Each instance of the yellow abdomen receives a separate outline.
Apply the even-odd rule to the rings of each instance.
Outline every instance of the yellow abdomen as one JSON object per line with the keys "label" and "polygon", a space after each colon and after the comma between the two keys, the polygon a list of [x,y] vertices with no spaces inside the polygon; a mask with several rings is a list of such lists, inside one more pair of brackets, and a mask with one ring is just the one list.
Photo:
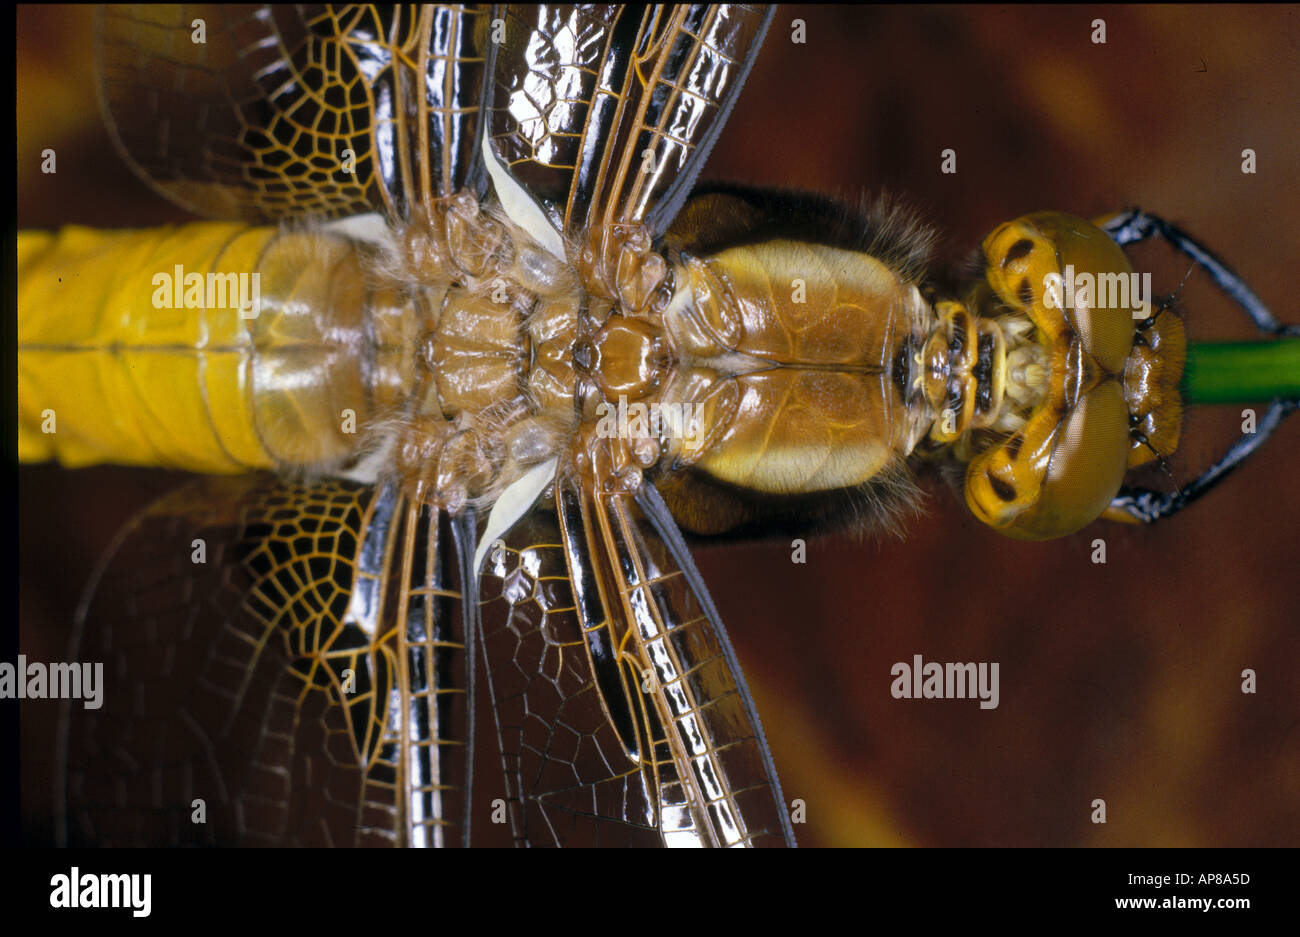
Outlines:
{"label": "yellow abdomen", "polygon": [[19,455],[22,462],[55,459],[71,468],[100,462],[169,467],[208,473],[229,473],[288,465],[338,466],[354,455],[365,423],[395,407],[411,384],[409,347],[415,319],[392,290],[373,290],[366,279],[361,248],[345,238],[229,223],[197,223],[142,231],[102,231],[70,226],[56,233],[21,232],[18,241],[18,371]]}

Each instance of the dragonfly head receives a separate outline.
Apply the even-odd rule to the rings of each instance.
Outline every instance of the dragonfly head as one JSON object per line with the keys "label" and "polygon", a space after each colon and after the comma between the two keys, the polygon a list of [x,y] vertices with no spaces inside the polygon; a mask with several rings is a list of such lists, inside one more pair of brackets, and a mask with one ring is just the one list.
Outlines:
{"label": "dragonfly head", "polygon": [[1060,213],[1036,213],[1001,225],[983,241],[984,275],[971,287],[964,304],[989,325],[988,387],[994,407],[971,426],[954,451],[968,462],[964,485],[966,502],[977,518],[1016,539],[1041,540],[1073,533],[1099,517],[1117,494],[1127,470],[1170,453],[1178,444],[1182,403],[1177,389],[1186,350],[1181,321],[1174,314],[1155,310],[1149,293],[1121,250],[1106,233],[1083,219]]}

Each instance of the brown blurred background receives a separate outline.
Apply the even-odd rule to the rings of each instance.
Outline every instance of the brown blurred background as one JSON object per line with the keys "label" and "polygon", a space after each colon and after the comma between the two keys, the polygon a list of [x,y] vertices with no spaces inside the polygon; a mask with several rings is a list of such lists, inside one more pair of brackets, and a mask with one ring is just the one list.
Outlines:
{"label": "brown blurred background", "polygon": [[[807,824],[796,829],[804,845],[1295,845],[1300,843],[1300,602],[1295,585],[1300,427],[1294,420],[1221,491],[1151,531],[1099,524],[1055,543],[1019,544],[984,530],[938,482],[905,541],[827,537],[810,542],[806,565],[792,565],[788,541],[703,546],[696,554],[743,661],[789,798],[807,802]],[[944,234],[935,264],[959,264],[994,225],[1031,210],[1058,209],[1089,216],[1136,203],[1180,222],[1225,256],[1281,318],[1297,322],[1293,273],[1300,254],[1299,7],[784,7],[704,177],[818,190],[851,198],[884,188],[907,195]],[[94,101],[89,8],[19,8],[17,28],[18,226],[138,226],[185,219],[132,175],[112,150]],[[71,472],[42,465],[20,469],[20,649],[32,659],[62,658],[76,601],[94,563],[124,519],[182,478],[170,473],[107,468]],[[986,712],[974,701],[892,700],[889,667],[916,654],[928,661],[997,661],[1001,669],[1000,708]],[[23,818],[29,841],[49,841],[52,703],[23,708]],[[1193,338],[1252,337],[1243,318],[1196,273],[1182,292]],[[1221,451],[1240,419],[1235,412],[1195,412],[1175,468],[1185,477]],[[1139,254],[1161,292],[1175,289],[1188,266],[1160,249]],[[58,175],[39,173],[40,150],[58,151]],[[958,174],[940,175],[940,150],[957,150]],[[1258,671],[1259,693],[1239,692],[1244,668]],[[1258,152],[1258,174],[1240,173],[1242,149]],[[1089,562],[1095,537],[1106,538],[1108,564]],[[1088,821],[1096,797],[1108,804],[1105,826]],[[793,18],[806,21],[806,44],[790,43]],[[1096,17],[1106,22],[1106,45],[1089,41]]]}

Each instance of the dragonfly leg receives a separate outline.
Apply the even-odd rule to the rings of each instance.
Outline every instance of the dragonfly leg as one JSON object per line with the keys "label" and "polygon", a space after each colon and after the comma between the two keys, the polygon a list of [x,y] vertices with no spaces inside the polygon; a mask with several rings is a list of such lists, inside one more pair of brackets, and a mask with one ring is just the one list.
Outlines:
{"label": "dragonfly leg", "polygon": [[1097,220],[1097,225],[1122,247],[1143,241],[1155,235],[1161,236],[1180,252],[1191,258],[1203,267],[1214,281],[1252,320],[1263,333],[1276,336],[1300,335],[1300,325],[1282,324],[1239,276],[1212,252],[1189,234],[1167,220],[1134,207]]}
{"label": "dragonfly leg", "polygon": [[[1252,320],[1260,331],[1272,336],[1300,335],[1300,326],[1281,323],[1239,276],[1212,252],[1189,234],[1167,220],[1135,208],[1113,214],[1096,222],[1121,248],[1160,235],[1176,249],[1202,266],[1214,281]],[[1243,434],[1216,463],[1177,491],[1168,494],[1144,488],[1122,487],[1105,514],[1106,518],[1134,523],[1150,523],[1173,514],[1197,500],[1226,477],[1265,442],[1286,416],[1298,407],[1296,400],[1278,399],[1273,401],[1253,434]]]}
{"label": "dragonfly leg", "polygon": [[1219,460],[1200,475],[1173,493],[1163,493],[1151,489],[1123,487],[1113,500],[1104,515],[1108,519],[1139,523],[1152,523],[1175,513],[1198,499],[1223,480],[1265,442],[1288,414],[1300,407],[1300,401],[1286,399],[1274,400],[1259,422],[1255,433],[1242,435]]}

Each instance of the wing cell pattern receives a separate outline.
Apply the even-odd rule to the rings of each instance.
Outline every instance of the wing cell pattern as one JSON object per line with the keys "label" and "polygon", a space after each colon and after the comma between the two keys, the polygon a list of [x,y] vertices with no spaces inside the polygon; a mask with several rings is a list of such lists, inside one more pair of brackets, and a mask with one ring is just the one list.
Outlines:
{"label": "wing cell pattern", "polygon": [[119,146],[132,166],[161,193],[188,210],[220,219],[258,221],[311,217],[339,217],[379,211],[396,220],[476,182],[478,118],[487,74],[487,6],[235,6],[107,7],[98,25],[102,105]]}
{"label": "wing cell pattern", "polygon": [[465,656],[456,573],[448,562],[447,523],[432,513],[406,509],[394,491],[336,482],[303,485],[257,476],[198,480],[152,506],[122,533],[82,612],[73,659],[105,663],[105,701],[98,711],[70,705],[63,713],[68,842],[108,845],[393,845],[460,840],[466,806]]}

